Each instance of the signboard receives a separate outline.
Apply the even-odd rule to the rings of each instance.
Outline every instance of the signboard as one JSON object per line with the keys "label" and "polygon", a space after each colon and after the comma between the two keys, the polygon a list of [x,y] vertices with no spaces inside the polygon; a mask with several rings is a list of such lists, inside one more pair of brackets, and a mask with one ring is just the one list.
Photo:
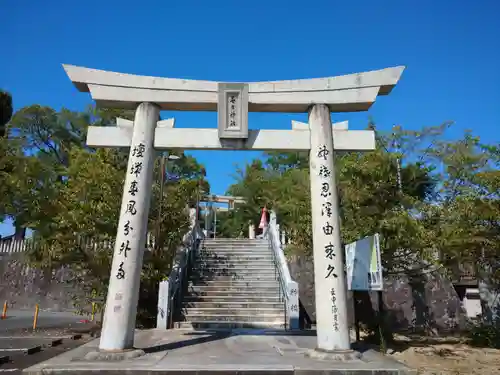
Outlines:
{"label": "signboard", "polygon": [[379,241],[379,235],[375,234],[374,236],[370,236],[349,244],[345,246],[345,252],[347,275],[347,280],[348,290],[370,290],[379,291],[383,290],[383,279]]}
{"label": "signboard", "polygon": [[171,174],[167,172],[166,175],[166,180],[171,182],[175,182],[180,180],[180,176],[176,174]]}
{"label": "signboard", "polygon": [[219,93],[218,100],[218,130],[219,138],[246,139],[248,138],[248,94],[249,88],[248,84],[240,83],[219,83],[218,86]]}

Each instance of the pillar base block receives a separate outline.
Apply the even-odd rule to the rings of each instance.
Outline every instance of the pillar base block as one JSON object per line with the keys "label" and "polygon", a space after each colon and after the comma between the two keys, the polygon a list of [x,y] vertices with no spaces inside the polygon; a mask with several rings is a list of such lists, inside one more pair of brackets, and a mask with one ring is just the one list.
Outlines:
{"label": "pillar base block", "polygon": [[326,350],[318,348],[307,351],[305,354],[308,358],[323,360],[344,362],[353,361],[359,361],[361,358],[361,353],[354,350],[340,350],[342,349],[334,350]]}
{"label": "pillar base block", "polygon": [[104,350],[94,351],[90,352],[85,355],[84,360],[91,361],[119,361],[128,360],[140,357],[146,354],[144,350],[138,349],[125,349],[123,350],[116,350],[110,351]]}

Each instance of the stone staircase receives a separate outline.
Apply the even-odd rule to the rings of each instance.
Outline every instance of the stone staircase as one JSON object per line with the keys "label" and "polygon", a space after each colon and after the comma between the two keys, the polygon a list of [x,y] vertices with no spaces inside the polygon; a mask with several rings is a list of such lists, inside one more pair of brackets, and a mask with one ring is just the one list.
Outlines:
{"label": "stone staircase", "polygon": [[272,252],[266,240],[230,239],[207,239],[202,243],[200,252],[192,269],[186,292],[183,299],[182,308],[176,319],[175,328],[222,329],[249,328],[285,328],[285,308],[280,295],[279,284],[276,278]]}

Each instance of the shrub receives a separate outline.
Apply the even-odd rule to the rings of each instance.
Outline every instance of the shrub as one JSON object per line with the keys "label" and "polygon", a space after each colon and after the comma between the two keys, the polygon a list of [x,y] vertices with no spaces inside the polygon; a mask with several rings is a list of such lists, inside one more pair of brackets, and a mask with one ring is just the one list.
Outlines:
{"label": "shrub", "polygon": [[500,319],[497,319],[493,321],[482,320],[475,322],[470,323],[469,327],[468,332],[469,343],[474,346],[483,347],[495,348],[500,349]]}

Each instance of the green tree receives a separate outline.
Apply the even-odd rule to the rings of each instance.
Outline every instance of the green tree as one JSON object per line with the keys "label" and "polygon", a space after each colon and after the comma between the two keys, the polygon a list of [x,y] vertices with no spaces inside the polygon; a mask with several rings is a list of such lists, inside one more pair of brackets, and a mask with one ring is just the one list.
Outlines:
{"label": "green tree", "polygon": [[51,108],[34,105],[23,108],[14,114],[8,126],[11,132],[6,145],[7,152],[2,159],[3,167],[1,171],[3,184],[2,189],[4,193],[0,199],[0,215],[13,217],[17,236],[23,237],[26,227],[33,226],[51,216],[54,195],[58,190],[63,181],[64,171],[68,164],[68,154],[72,146],[82,147],[87,123],[86,115],[64,110],[57,112]]}
{"label": "green tree", "polygon": [[[382,235],[383,242],[385,265],[388,270],[400,272],[415,265],[408,258],[408,251],[417,254],[419,258],[430,257],[425,229],[414,211],[422,209],[427,198],[431,196],[435,182],[431,176],[432,168],[424,165],[421,161],[407,162],[401,170],[402,190],[400,190],[397,181],[397,158],[403,158],[402,152],[396,153],[391,149],[397,137],[400,141],[411,138],[421,143],[435,136],[439,131],[431,128],[412,133],[399,130],[394,134],[387,135],[379,134],[377,150],[369,153],[351,153],[338,156],[336,162],[341,200],[342,232],[343,240],[347,243],[377,232]],[[248,219],[258,224],[261,207],[267,206],[276,210],[281,225],[288,233],[292,242],[290,250],[305,254],[311,254],[312,239],[308,153],[269,153],[264,155],[264,162],[256,161],[240,172],[237,182],[229,188],[229,194],[242,196],[248,201],[227,216],[225,226],[240,229],[246,227]]]}
{"label": "green tree", "polygon": [[[76,276],[71,282],[84,288],[82,295],[75,295],[75,305],[83,309],[89,309],[92,290],[104,299],[106,295],[113,249],[111,245],[116,234],[125,171],[122,167],[121,155],[113,149],[99,149],[94,153],[76,147],[70,154],[70,165],[67,170],[67,182],[59,191],[54,222],[58,222],[58,229],[47,235],[38,236],[39,244],[30,255],[32,263],[39,267],[54,267],[69,266]],[[146,252],[142,277],[141,300],[138,318],[141,324],[149,326],[156,315],[157,284],[169,273],[173,258],[189,225],[185,204],[196,199],[199,180],[182,179],[174,184],[167,184],[164,190],[164,196],[161,201],[158,195],[160,190],[157,183],[153,187],[151,208],[149,218],[149,229],[151,233],[157,225],[158,204],[162,204],[161,228],[160,245],[156,248]],[[158,162],[154,170],[158,172]]]}
{"label": "green tree", "polygon": [[481,296],[490,318],[498,316],[500,284],[500,158],[499,146],[484,145],[480,139],[467,131],[463,138],[455,141],[443,140],[437,144],[430,157],[439,168],[441,184],[436,199],[438,203],[429,207],[425,217],[427,226],[441,254],[441,261],[455,280],[464,269],[474,270],[483,285]]}
{"label": "green tree", "polygon": [[[6,189],[7,179],[9,175],[14,169],[15,164],[12,162],[12,158],[10,156],[11,152],[12,152],[8,142],[8,132],[7,125],[12,116],[13,110],[12,99],[11,95],[7,92],[0,90],[0,193],[5,197],[4,193]],[[0,222],[2,222],[4,217],[0,211]]]}
{"label": "green tree", "polygon": [[0,90],[0,138],[4,138],[7,134],[7,130],[6,126],[12,117],[13,109],[12,99],[11,95],[7,92]]}
{"label": "green tree", "polygon": [[270,203],[273,197],[273,192],[271,188],[274,182],[275,174],[272,170],[266,169],[261,160],[255,160],[244,169],[238,169],[236,175],[237,183],[232,185],[228,190],[229,195],[241,197],[245,197],[245,203],[237,205],[235,210],[220,217],[221,221],[220,229],[224,234],[237,237],[243,234],[246,236],[248,232],[248,226],[251,222],[257,229],[260,220],[262,209],[264,206],[271,207]]}
{"label": "green tree", "polygon": [[[37,246],[29,253],[30,262],[35,266],[45,268],[70,267],[75,276],[71,282],[84,289],[82,293],[74,296],[76,305],[82,308],[90,306],[88,301],[93,291],[103,298],[107,292],[106,283],[109,273],[112,250],[110,244],[115,237],[124,179],[127,165],[128,150],[103,149],[93,150],[85,145],[86,130],[89,125],[114,126],[116,116],[132,119],[133,113],[128,111],[96,110],[93,106],[84,112],[56,111],[51,108],[34,105],[22,109],[14,115],[9,125],[14,130],[8,140],[10,154],[0,162],[17,166],[11,174],[2,173],[0,214],[13,217],[17,227],[34,229]],[[166,176],[161,176],[158,159],[154,167],[155,180],[152,191],[152,201],[148,225],[151,232],[159,226],[162,234],[155,240],[158,245],[155,251],[147,252],[142,278],[140,322],[151,325],[151,318],[156,315],[155,291],[159,281],[169,273],[173,258],[187,229],[188,221],[186,206],[195,204],[199,191],[208,191],[209,187],[204,177],[204,169],[193,157],[178,153],[180,160],[172,167],[181,179],[176,182],[168,181]],[[165,187],[160,200],[160,184],[163,180]],[[161,204],[162,215],[158,215]]]}

